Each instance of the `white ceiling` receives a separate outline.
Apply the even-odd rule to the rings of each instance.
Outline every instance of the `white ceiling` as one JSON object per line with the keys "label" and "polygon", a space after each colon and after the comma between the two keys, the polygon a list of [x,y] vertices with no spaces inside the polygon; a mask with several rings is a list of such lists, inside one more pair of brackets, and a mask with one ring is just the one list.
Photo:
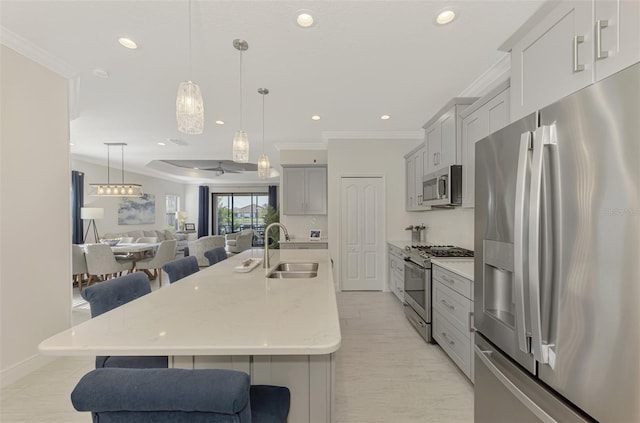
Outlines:
{"label": "white ceiling", "polygon": [[[262,98],[257,89],[264,86],[271,91],[265,99],[265,150],[277,170],[279,154],[276,145],[310,147],[326,141],[330,133],[375,134],[380,137],[419,134],[422,125],[451,98],[458,95],[506,54],[496,49],[541,5],[543,1],[238,1],[192,0],[192,66],[189,65],[189,2],[185,0],[146,1],[84,0],[68,1],[1,0],[2,42],[64,74],[72,80],[71,113],[71,151],[74,158],[106,165],[106,142],[126,142],[125,159],[127,170],[187,182],[245,183],[258,181],[256,172],[230,174],[207,180],[204,171],[173,171],[172,166],[158,165],[160,160],[230,160],[232,139],[240,124],[239,81],[239,52],[231,46],[234,38],[246,39],[250,47],[243,55],[244,125],[251,142],[250,162],[255,163],[262,150]],[[205,104],[205,130],[203,135],[185,135],[175,129],[175,99],[179,82],[190,78],[201,86]],[[459,17],[448,26],[435,25],[436,12],[453,4]],[[318,21],[311,29],[301,29],[294,24],[297,10],[309,9]],[[137,41],[139,48],[131,51],[120,46],[116,40],[123,35]],[[99,67],[110,74],[109,79],[96,78],[92,72]],[[112,155],[111,167],[119,167],[119,154]],[[323,118],[317,122],[309,119],[316,114]],[[392,115],[390,120],[380,120],[382,114]],[[225,126],[215,125],[215,120],[224,120]],[[165,148],[156,144],[160,141],[168,142]],[[167,139],[180,139],[178,146]]]}

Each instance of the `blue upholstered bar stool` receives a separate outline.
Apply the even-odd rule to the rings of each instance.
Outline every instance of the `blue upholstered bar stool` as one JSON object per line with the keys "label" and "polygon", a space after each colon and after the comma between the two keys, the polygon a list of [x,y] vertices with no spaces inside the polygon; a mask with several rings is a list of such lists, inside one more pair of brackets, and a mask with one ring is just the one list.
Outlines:
{"label": "blue upholstered bar stool", "polygon": [[227,254],[224,247],[216,247],[205,252],[204,255],[208,260],[210,266],[227,259]]}
{"label": "blue upholstered bar stool", "polygon": [[124,369],[104,368],[91,371],[80,380],[71,394],[72,403],[76,410],[92,412],[93,421],[102,423],[145,422],[196,423],[209,422],[272,423],[285,423],[290,409],[290,390],[285,387],[262,385],[250,386],[249,377],[246,373],[232,370],[212,369],[187,370],[183,369]]}
{"label": "blue upholstered bar stool", "polygon": [[[151,292],[150,285],[147,276],[143,273],[136,272],[128,275],[116,278],[85,288],[81,294],[84,299],[89,302],[91,311],[92,318],[104,313],[147,294]],[[96,356],[96,368],[108,367],[131,368],[168,368],[168,358],[165,356]]]}
{"label": "blue upholstered bar stool", "polygon": [[177,259],[163,265],[162,269],[169,275],[170,283],[173,283],[183,278],[199,271],[199,267],[196,256],[188,256],[183,258]]}

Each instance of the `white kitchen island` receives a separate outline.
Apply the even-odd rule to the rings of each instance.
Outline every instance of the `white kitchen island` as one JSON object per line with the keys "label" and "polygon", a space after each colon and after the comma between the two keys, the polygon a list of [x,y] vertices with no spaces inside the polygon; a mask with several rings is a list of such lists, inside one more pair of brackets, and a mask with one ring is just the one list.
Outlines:
{"label": "white kitchen island", "polygon": [[317,277],[307,279],[267,279],[261,264],[250,272],[240,273],[235,268],[248,258],[262,258],[263,250],[252,248],[183,279],[47,339],[39,345],[40,352],[49,355],[169,355],[170,366],[184,368],[230,368],[250,373],[252,384],[270,384],[290,387],[292,400],[289,422],[332,422],[335,387],[334,352],[340,347],[341,335],[329,254],[327,250],[272,250],[271,267],[281,262],[319,262]]}

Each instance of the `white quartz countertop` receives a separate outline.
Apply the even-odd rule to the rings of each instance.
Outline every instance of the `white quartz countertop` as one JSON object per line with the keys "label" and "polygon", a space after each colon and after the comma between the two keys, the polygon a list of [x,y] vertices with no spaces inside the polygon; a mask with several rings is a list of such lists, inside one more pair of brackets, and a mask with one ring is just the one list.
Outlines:
{"label": "white quartz countertop", "polygon": [[236,255],[174,283],[51,337],[39,345],[40,352],[49,355],[311,355],[332,353],[340,347],[341,335],[329,254],[327,250],[274,250],[271,260],[272,267],[281,262],[319,262],[318,277],[306,279],[268,279],[261,265],[246,273],[236,272],[234,268],[249,258],[263,258],[262,249],[252,249]]}
{"label": "white quartz countertop", "polygon": [[387,243],[392,245],[398,248],[403,249],[407,246],[409,246],[411,245],[411,241],[405,240],[404,241],[400,240],[393,240],[391,241],[387,241]]}
{"label": "white quartz countertop", "polygon": [[285,239],[278,241],[281,243],[285,244],[306,243],[304,244],[311,243],[328,243],[328,239],[326,238],[321,238],[318,240],[314,240],[299,238],[294,238],[296,239],[284,240]]}
{"label": "white quartz countertop", "polygon": [[432,265],[437,265],[441,267],[457,274],[472,281],[474,280],[474,263],[473,259],[459,258],[436,258],[438,259],[433,258],[431,261]]}

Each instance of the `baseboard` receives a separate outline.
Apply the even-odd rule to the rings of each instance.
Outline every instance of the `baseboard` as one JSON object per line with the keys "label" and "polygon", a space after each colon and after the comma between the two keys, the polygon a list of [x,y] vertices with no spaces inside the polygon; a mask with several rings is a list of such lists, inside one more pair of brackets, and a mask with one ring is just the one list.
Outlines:
{"label": "baseboard", "polygon": [[0,372],[0,388],[3,388],[18,380],[36,370],[50,363],[59,357],[45,356],[38,354],[36,354],[28,358],[5,369]]}

